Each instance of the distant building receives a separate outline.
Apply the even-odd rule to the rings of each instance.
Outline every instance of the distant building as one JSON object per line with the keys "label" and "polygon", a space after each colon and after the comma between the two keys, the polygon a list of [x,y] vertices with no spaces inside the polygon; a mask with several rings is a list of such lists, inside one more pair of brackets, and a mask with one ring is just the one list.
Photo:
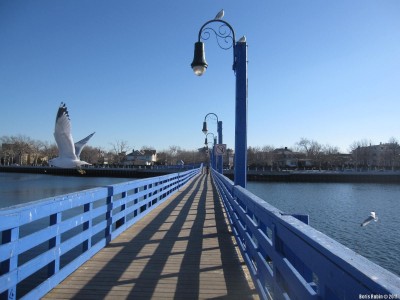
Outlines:
{"label": "distant building", "polygon": [[378,145],[373,145],[358,147],[352,151],[353,161],[357,166],[364,167],[392,168],[400,166],[399,156],[400,154],[400,146],[396,143],[381,143]]}
{"label": "distant building", "polygon": [[126,166],[145,166],[154,165],[157,160],[157,157],[156,150],[135,150],[129,154],[125,156],[123,163]]}
{"label": "distant building", "polygon": [[284,148],[278,148],[274,150],[273,151],[274,156],[275,158],[275,162],[279,168],[297,168],[299,159],[298,158],[298,153],[295,153],[286,147]]}

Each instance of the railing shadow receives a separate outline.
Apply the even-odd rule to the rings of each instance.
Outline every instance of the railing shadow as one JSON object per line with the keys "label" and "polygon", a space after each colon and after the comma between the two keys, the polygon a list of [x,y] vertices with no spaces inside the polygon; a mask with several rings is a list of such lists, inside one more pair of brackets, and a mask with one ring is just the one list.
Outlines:
{"label": "railing shadow", "polygon": [[[210,211],[210,205],[206,203],[206,193],[211,187],[207,175],[200,175],[181,193],[173,198],[156,216],[135,235],[123,242],[118,238],[105,247],[103,251],[111,251],[116,248],[122,247],[85,285],[74,297],[76,299],[89,298],[95,295],[98,300],[110,295],[110,291],[120,288],[130,289],[126,297],[130,299],[136,298],[147,299],[153,298],[155,293],[160,291],[160,282],[173,281],[172,289],[165,286],[165,297],[173,299],[198,299],[200,295],[200,277],[202,272],[213,271],[224,272],[227,292],[226,296],[213,299],[245,299],[257,294],[255,290],[250,288],[243,273],[231,234],[225,221],[222,207],[215,189],[212,189],[213,203],[217,233],[217,237],[221,254],[222,265],[205,268],[200,266],[204,248],[203,239],[211,236],[203,233],[207,219],[206,209]],[[139,272],[130,274],[128,269],[131,264],[135,264],[135,268]]]}
{"label": "railing shadow", "polygon": [[[239,250],[232,233],[227,222],[224,210],[218,194],[217,189],[213,181],[213,194],[215,214],[218,239],[220,247],[222,264],[222,268],[224,271],[225,280],[227,285],[227,295],[223,297],[218,297],[218,299],[224,299],[228,300],[235,299],[249,299],[258,298],[258,293],[254,286],[250,287],[243,271],[243,269],[246,265],[244,261],[239,259]],[[248,275],[250,279],[250,274],[248,274]],[[236,280],[232,280],[233,277]]]}
{"label": "railing shadow", "polygon": [[[93,292],[91,287],[98,287],[95,294],[97,299],[102,299],[109,293],[111,289],[117,286],[134,282],[135,285],[131,293],[132,294],[140,288],[143,288],[146,282],[146,292],[150,297],[155,288],[159,277],[157,275],[162,269],[165,264],[165,260],[167,257],[168,249],[172,247],[174,241],[170,239],[160,240],[162,253],[154,253],[147,257],[140,254],[143,249],[151,243],[152,238],[162,226],[166,223],[168,218],[181,202],[184,197],[188,196],[190,200],[184,205],[188,206],[193,200],[193,196],[194,192],[199,190],[201,181],[197,179],[190,183],[188,187],[181,193],[171,200],[168,205],[161,210],[147,226],[143,227],[138,234],[125,242],[118,242],[118,238],[103,249],[121,247],[123,248],[115,254],[113,259],[109,260],[86,285],[73,297],[77,299],[93,296]],[[150,259],[146,265],[138,278],[133,280],[122,280],[120,279],[129,266],[131,262],[137,259],[143,260]],[[121,265],[121,259],[126,263]],[[183,219],[183,214],[180,219]]]}

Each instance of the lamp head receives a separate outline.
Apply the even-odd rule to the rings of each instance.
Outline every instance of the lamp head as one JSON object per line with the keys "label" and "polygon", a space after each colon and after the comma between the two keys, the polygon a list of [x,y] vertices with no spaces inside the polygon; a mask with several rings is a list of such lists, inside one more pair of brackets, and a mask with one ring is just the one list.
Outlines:
{"label": "lamp head", "polygon": [[192,61],[191,66],[195,74],[195,75],[200,76],[205,72],[208,65],[205,59],[204,44],[205,43],[200,42],[196,42],[195,45],[193,63]]}
{"label": "lamp head", "polygon": [[205,120],[203,123],[203,127],[202,132],[205,134],[207,134],[208,130],[207,127],[207,123]]}

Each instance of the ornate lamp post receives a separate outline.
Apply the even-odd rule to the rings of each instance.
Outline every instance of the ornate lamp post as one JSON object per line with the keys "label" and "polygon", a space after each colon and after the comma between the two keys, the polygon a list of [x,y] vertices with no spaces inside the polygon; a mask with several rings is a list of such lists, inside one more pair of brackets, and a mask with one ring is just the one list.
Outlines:
{"label": "ornate lamp post", "polygon": [[[247,178],[247,44],[244,36],[236,42],[235,33],[231,25],[222,19],[223,13],[222,14],[218,14],[216,18],[205,23],[200,29],[198,36],[198,40],[195,44],[194,57],[193,61],[191,65],[195,74],[201,76],[206,70],[208,66],[205,58],[204,43],[200,39],[207,40],[213,32],[217,38],[217,42],[220,47],[225,50],[233,48],[233,69],[236,75],[236,92],[235,125],[235,149],[234,172],[234,180],[235,184],[246,188]],[[209,23],[220,23],[218,30],[208,27]]]}
{"label": "ornate lamp post", "polygon": [[205,146],[208,147],[208,143],[212,143],[210,142],[208,142],[208,138],[206,137],[211,134],[213,137],[213,142],[214,142],[211,148],[212,149],[211,152],[210,156],[212,164],[212,168],[215,169],[216,169],[217,165],[217,161],[216,156],[214,151],[217,143],[217,138],[213,133],[207,133],[206,135],[205,142]]}
{"label": "ornate lamp post", "polygon": [[[207,135],[208,130],[207,127],[207,122],[206,120],[209,115],[213,115],[216,117],[217,121],[217,126],[218,140],[218,144],[223,144],[222,131],[222,121],[220,121],[218,120],[218,116],[214,113],[207,113],[204,119],[202,132]],[[216,160],[216,170],[220,173],[222,174],[223,172],[223,156],[219,155]]]}

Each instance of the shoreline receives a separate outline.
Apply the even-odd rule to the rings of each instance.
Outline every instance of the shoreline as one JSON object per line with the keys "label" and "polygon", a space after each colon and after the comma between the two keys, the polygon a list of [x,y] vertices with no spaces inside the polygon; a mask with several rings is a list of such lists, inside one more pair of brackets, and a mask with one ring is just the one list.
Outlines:
{"label": "shoreline", "polygon": [[[400,184],[400,172],[388,171],[379,172],[379,171],[324,171],[248,171],[247,177],[248,181],[273,182],[293,182],[316,183],[379,183],[383,184],[387,183],[394,184],[392,183]],[[232,171],[227,171],[223,174],[231,179],[234,177]]]}
{"label": "shoreline", "polygon": [[[396,171],[303,171],[248,171],[247,177],[248,181],[269,182],[287,182],[334,183],[391,183],[400,184],[400,172]],[[179,172],[186,171],[187,167],[159,168],[155,167],[151,168],[95,168],[91,167],[87,168],[82,168],[82,172],[76,169],[67,169],[51,167],[15,166],[0,166],[0,172],[15,173],[47,174],[52,175],[66,176],[89,177],[109,177],[132,178],[146,178],[164,175]],[[232,180],[234,176],[232,170],[225,170],[223,174]]]}
{"label": "shoreline", "polygon": [[168,174],[186,171],[189,169],[185,168],[168,168],[152,169],[114,168],[96,168],[92,167],[79,169],[71,168],[44,167],[38,166],[0,166],[0,172],[9,173],[21,173],[38,174],[51,175],[64,176],[87,177],[108,177],[131,178],[139,179],[152,177],[166,175]]}

